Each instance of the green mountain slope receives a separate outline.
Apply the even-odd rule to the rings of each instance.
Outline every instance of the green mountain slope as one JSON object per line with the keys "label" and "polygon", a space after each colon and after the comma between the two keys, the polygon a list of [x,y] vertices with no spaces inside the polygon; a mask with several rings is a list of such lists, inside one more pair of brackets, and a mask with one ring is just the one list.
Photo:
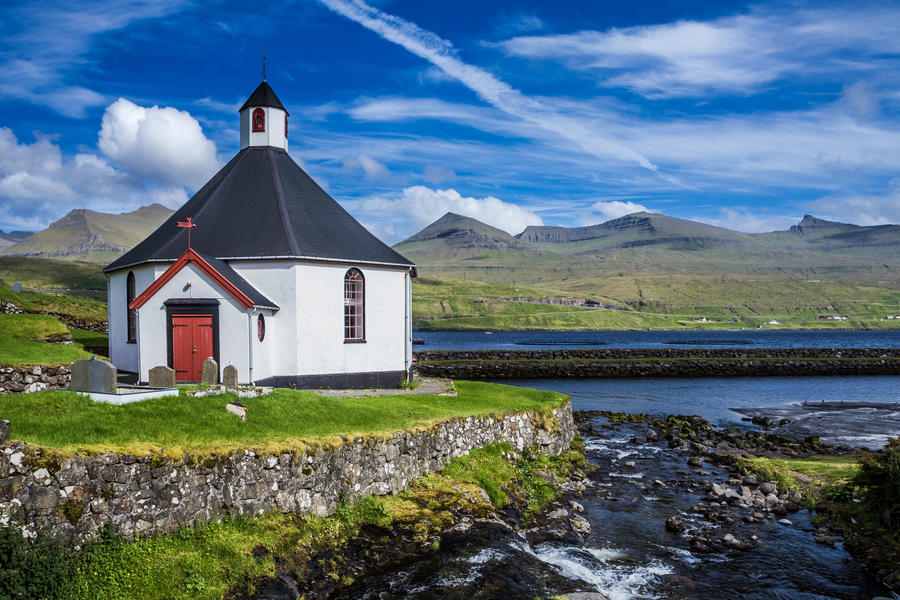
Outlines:
{"label": "green mountain slope", "polygon": [[15,256],[42,257],[51,257],[94,262],[108,262],[126,252],[156,229],[173,211],[159,204],[153,204],[128,213],[116,214],[101,213],[85,209],[75,209],[43,231],[34,234],[21,241],[0,250],[0,254]]}
{"label": "green mountain slope", "polygon": [[[900,313],[900,226],[863,227],[825,221],[808,216],[787,231],[758,234],[747,234],[657,214],[637,213],[588,228],[530,227],[516,237],[520,245],[514,246],[495,229],[458,215],[446,216],[394,248],[415,262],[422,277],[453,280],[454,299],[442,288],[429,284],[429,300],[419,299],[415,313],[419,327],[534,327],[615,328],[681,326],[754,327],[776,321],[794,326],[821,326],[817,316],[836,313],[855,316],[857,326],[886,327],[897,323],[885,317]],[[566,302],[566,295],[595,303],[593,310],[542,308],[540,317],[524,315],[538,310],[502,304],[515,301],[525,287]],[[468,280],[507,287],[507,292],[487,295]],[[616,305],[626,310],[602,313],[595,307]],[[482,234],[460,235],[459,224],[465,222],[465,230]],[[460,289],[472,288],[462,303]],[[483,239],[492,232],[490,246]]]}

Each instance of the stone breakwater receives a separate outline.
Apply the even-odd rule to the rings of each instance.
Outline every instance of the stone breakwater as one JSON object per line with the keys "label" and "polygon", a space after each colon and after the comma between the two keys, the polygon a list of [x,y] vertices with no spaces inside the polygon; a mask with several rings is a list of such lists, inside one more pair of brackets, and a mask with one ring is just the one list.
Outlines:
{"label": "stone breakwater", "polygon": [[350,501],[369,495],[382,495],[400,492],[418,477],[441,469],[447,461],[486,444],[507,441],[519,450],[536,443],[542,453],[556,455],[570,448],[575,429],[570,403],[555,410],[550,429],[545,418],[526,412],[499,417],[459,418],[443,422],[423,431],[398,432],[392,436],[349,439],[334,445],[315,445],[277,453],[261,453],[245,450],[218,456],[185,456],[176,460],[157,455],[137,457],[128,454],[78,455],[62,459],[18,441],[0,446],[0,520],[16,517],[30,531],[42,527],[77,540],[90,538],[108,521],[125,537],[170,532],[182,525],[237,514],[255,515],[269,510],[324,515],[333,513],[343,492]]}
{"label": "stone breakwater", "polygon": [[66,388],[71,380],[71,369],[67,364],[57,366],[36,366],[0,367],[0,394],[23,392],[27,393],[51,389]]}
{"label": "stone breakwater", "polygon": [[586,349],[519,351],[421,351],[416,353],[416,370],[425,376],[466,379],[536,378],[663,376],[668,377],[727,376],[830,375],[869,375],[900,374],[900,349],[832,349],[810,348],[756,349]]}

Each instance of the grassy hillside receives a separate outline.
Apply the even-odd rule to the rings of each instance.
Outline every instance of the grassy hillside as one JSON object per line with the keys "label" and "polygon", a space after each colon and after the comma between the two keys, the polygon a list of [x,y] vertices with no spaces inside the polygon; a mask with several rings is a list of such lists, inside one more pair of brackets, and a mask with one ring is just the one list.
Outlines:
{"label": "grassy hillside", "polygon": [[[602,329],[757,328],[900,328],[900,320],[884,320],[887,315],[900,314],[900,290],[838,282],[806,282],[787,279],[694,274],[628,276],[617,276],[576,281],[568,291],[423,277],[413,280],[413,325],[418,329]],[[626,309],[616,310],[542,304],[539,300],[569,301],[573,296]],[[850,317],[849,321],[841,322],[817,320],[821,314],[841,314]],[[531,301],[516,301],[525,296]]]}
{"label": "grassy hillside", "polygon": [[92,356],[76,345],[49,343],[44,340],[69,334],[68,329],[54,317],[47,315],[28,314],[12,315],[0,314],[0,365],[14,366],[26,364],[57,365]]}

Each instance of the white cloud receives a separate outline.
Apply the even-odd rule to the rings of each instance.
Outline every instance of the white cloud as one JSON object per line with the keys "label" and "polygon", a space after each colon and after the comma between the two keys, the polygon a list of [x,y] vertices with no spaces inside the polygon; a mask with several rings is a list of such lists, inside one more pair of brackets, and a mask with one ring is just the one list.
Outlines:
{"label": "white cloud", "polygon": [[456,173],[452,170],[444,166],[428,164],[425,168],[423,175],[423,179],[428,182],[437,185],[457,178]]}
{"label": "white cloud", "polygon": [[846,72],[865,73],[870,68],[868,59],[884,59],[886,53],[896,52],[900,46],[900,16],[894,7],[874,5],[846,7],[836,6],[820,9],[754,10],[750,12],[706,21],[688,21],[596,31],[592,30],[566,34],[515,37],[500,44],[508,54],[527,58],[560,60],[572,68],[596,73],[603,85],[627,88],[650,98],[689,96],[701,96],[713,90],[740,93],[754,93],[790,73],[833,75]]}
{"label": "white cloud", "polygon": [[197,188],[204,184],[220,166],[216,153],[215,144],[205,136],[198,122],[187,112],[168,107],[161,108],[157,106],[144,108],[121,97],[108,107],[103,117],[99,138],[99,149],[120,167],[140,178],[171,186],[185,186]]}
{"label": "white cloud", "polygon": [[426,30],[397,16],[385,13],[367,4],[362,0],[319,0],[327,7],[373,31],[385,39],[430,62],[471,89],[484,101],[506,113],[557,135],[577,145],[584,151],[600,158],[634,162],[655,172],[657,168],[644,156],[610,137],[601,129],[594,127],[588,120],[572,118],[559,112],[549,105],[523,94],[492,74],[478,67],[466,63],[459,59],[451,43]]}
{"label": "white cloud", "polygon": [[[598,215],[602,218],[602,222],[614,219],[630,214],[638,212],[657,212],[649,209],[644,205],[629,201],[617,201],[598,201],[591,205],[591,209],[594,215]],[[595,218],[591,217],[591,223],[584,224],[592,224],[597,222]]]}
{"label": "white cloud", "polygon": [[374,182],[395,182],[397,179],[386,166],[370,156],[365,154],[361,154],[344,159],[343,166],[345,171],[357,171],[361,170],[364,173],[366,180]]}
{"label": "white cloud", "polygon": [[866,225],[900,224],[900,178],[895,178],[890,180],[886,189],[882,193],[867,195],[828,196],[815,200],[807,205],[811,212],[820,217],[843,222]]}
{"label": "white cloud", "polygon": [[400,197],[380,197],[365,199],[359,205],[362,221],[374,224],[382,223],[383,215],[390,215],[390,220],[395,223],[401,218],[410,223],[415,230],[420,229],[441,217],[449,211],[476,219],[514,235],[521,232],[529,225],[543,225],[542,219],[532,211],[492,196],[481,198],[465,197],[453,189],[433,189],[423,186],[413,186],[404,189]]}
{"label": "white cloud", "polygon": [[187,199],[184,188],[176,186],[158,186],[139,180],[127,173],[119,170],[104,158],[95,154],[81,152],[70,158],[63,157],[59,147],[46,137],[39,138],[31,144],[20,142],[9,128],[0,128],[0,221],[4,228],[42,229],[74,208],[86,208],[106,212],[120,212],[132,210],[140,206],[160,202],[174,209]]}
{"label": "white cloud", "polygon": [[800,221],[800,217],[796,216],[772,215],[763,215],[747,210],[737,210],[724,207],[719,209],[719,217],[693,217],[692,220],[727,229],[748,233],[759,233],[786,230]]}

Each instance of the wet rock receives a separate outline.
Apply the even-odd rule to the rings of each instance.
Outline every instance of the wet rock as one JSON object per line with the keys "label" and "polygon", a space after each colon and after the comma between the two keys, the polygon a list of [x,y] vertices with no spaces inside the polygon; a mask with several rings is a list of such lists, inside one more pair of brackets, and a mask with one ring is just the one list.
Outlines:
{"label": "wet rock", "polygon": [[774,482],[765,482],[759,485],[760,491],[764,494],[772,494],[777,492],[777,484]]}
{"label": "wet rock", "polygon": [[689,466],[696,467],[703,467],[703,458],[697,456],[693,456],[687,459],[687,463]]}
{"label": "wet rock", "polygon": [[624,463],[624,466],[628,468],[634,468],[636,463],[633,461],[628,461]]}
{"label": "wet rock", "polygon": [[792,524],[793,523],[789,520],[785,518],[781,519],[779,519],[778,522],[779,523],[786,526],[791,526]]}
{"label": "wet rock", "polygon": [[570,500],[569,505],[571,509],[572,510],[577,513],[582,513],[584,510],[584,506],[579,503],[575,501],[571,501]]}
{"label": "wet rock", "polygon": [[724,496],[726,492],[726,488],[720,484],[714,482],[711,487],[711,491],[712,495],[716,497],[720,497]]}
{"label": "wet rock", "polygon": [[681,518],[676,516],[672,516],[666,520],[665,525],[666,530],[671,531],[676,533],[680,533],[685,530],[685,526]]}
{"label": "wet rock", "polygon": [[678,574],[671,573],[660,575],[658,578],[660,582],[668,589],[678,589],[686,591],[697,591],[697,584],[692,579]]}

